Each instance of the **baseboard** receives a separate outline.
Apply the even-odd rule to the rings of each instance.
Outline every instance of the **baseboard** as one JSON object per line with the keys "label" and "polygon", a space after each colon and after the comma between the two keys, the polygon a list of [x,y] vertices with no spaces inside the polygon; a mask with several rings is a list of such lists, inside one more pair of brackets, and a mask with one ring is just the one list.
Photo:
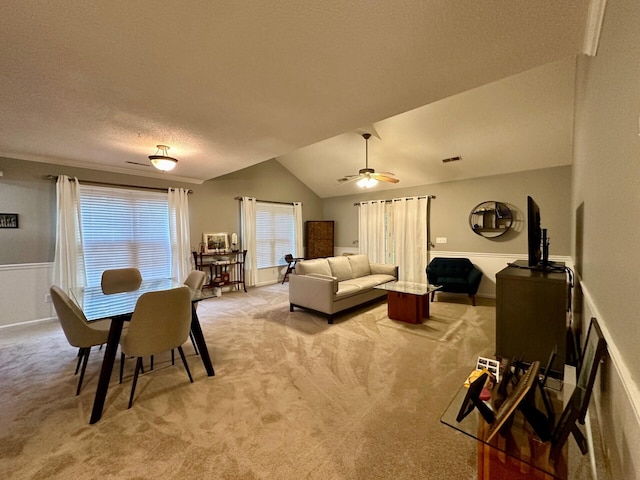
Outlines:
{"label": "baseboard", "polygon": [[32,320],[4,325],[0,325],[0,330],[8,329],[18,327],[33,326],[33,325],[45,323],[57,321],[59,319],[56,317],[50,317],[46,318]]}

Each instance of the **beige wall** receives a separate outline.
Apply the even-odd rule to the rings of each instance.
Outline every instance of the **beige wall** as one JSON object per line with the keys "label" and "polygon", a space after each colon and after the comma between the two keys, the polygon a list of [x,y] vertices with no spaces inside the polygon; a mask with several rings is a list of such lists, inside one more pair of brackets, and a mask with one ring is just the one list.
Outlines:
{"label": "beige wall", "polygon": [[0,180],[0,212],[5,213],[19,213],[20,229],[0,229],[0,265],[48,262],[53,262],[55,245],[55,181],[46,179],[46,175],[57,175],[64,174],[86,180],[165,188],[180,187],[194,190],[190,197],[191,233],[192,247],[196,247],[201,240],[203,232],[239,232],[239,203],[234,197],[241,196],[252,196],[262,200],[288,202],[303,201],[303,220],[322,218],[322,200],[275,160],[268,161],[253,167],[205,182],[199,185],[57,165],[10,159],[0,157],[0,170],[4,173]]}
{"label": "beige wall", "polygon": [[640,388],[640,317],[637,298],[640,281],[640,256],[637,249],[640,244],[640,198],[638,187],[640,183],[640,28],[640,2],[636,0],[608,0],[597,56],[579,59],[577,73],[574,178],[573,194],[574,240],[573,253],[584,292],[583,327],[594,314],[606,333],[610,357],[604,364],[595,394],[605,436],[605,446],[611,457],[615,478],[633,479],[640,478]]}
{"label": "beige wall", "polygon": [[251,167],[205,182],[190,202],[192,239],[198,243],[203,232],[237,232],[240,236],[240,203],[235,197],[251,196],[261,200],[279,202],[289,202],[300,201],[303,205],[303,220],[313,220],[322,216],[322,204],[320,198],[275,160],[270,160]]}
{"label": "beige wall", "polygon": [[[571,166],[566,166],[502,175],[415,187],[383,192],[373,192],[357,195],[324,199],[324,218],[336,220],[336,246],[347,248],[357,247],[358,229],[358,209],[354,203],[366,200],[394,198],[421,195],[435,195],[430,207],[431,240],[434,244],[436,237],[447,237],[447,243],[434,245],[434,251],[502,253],[523,254],[527,252],[526,220],[526,196],[531,195],[540,206],[543,225],[548,230],[551,240],[550,255],[569,256],[571,249]],[[515,221],[512,229],[502,236],[492,239],[482,237],[472,232],[469,225],[469,214],[476,205],[487,200],[496,200],[507,204],[515,213]]]}

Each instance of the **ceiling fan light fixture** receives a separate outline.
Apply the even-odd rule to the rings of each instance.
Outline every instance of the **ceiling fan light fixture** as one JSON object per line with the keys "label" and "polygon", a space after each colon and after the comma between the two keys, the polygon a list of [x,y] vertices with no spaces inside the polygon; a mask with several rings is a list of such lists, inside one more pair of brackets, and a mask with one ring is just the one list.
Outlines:
{"label": "ceiling fan light fixture", "polygon": [[378,184],[378,180],[374,178],[370,177],[364,177],[359,180],[358,179],[357,186],[358,186],[365,189],[374,187]]}
{"label": "ceiling fan light fixture", "polygon": [[391,183],[399,183],[398,179],[394,178],[394,174],[389,172],[376,172],[373,168],[369,168],[368,161],[368,141],[371,136],[368,132],[361,135],[365,141],[365,168],[359,170],[357,175],[347,175],[341,178],[337,179],[338,185],[353,182],[355,182],[358,187],[365,189],[373,188],[381,181]]}
{"label": "ceiling fan light fixture", "polygon": [[171,171],[177,164],[178,160],[172,157],[168,156],[168,151],[170,147],[163,145],[157,145],[157,149],[156,154],[148,156],[153,166],[163,172]]}

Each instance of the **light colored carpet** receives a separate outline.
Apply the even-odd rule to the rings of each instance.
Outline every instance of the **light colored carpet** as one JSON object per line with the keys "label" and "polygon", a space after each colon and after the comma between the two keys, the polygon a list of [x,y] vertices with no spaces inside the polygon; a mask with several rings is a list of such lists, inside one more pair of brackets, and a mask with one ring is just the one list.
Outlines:
{"label": "light colored carpet", "polygon": [[128,361],[125,382],[117,384],[117,361],[101,422],[88,425],[102,354],[93,349],[81,395],[76,397],[75,350],[69,346],[57,322],[5,330],[0,345],[0,469],[3,478],[22,479],[78,478],[305,479],[476,479],[476,441],[440,423],[438,419],[480,355],[492,355],[495,343],[495,309],[492,301],[480,299],[476,308],[463,295],[432,303],[432,318],[417,326],[388,320],[384,301],[337,318],[332,326],[324,318],[302,310],[288,311],[288,284],[250,289],[249,293],[233,292],[201,303],[198,312],[217,375],[209,378],[190,344],[184,345],[195,382],[191,385],[179,361],[172,367],[168,356],[156,356],[156,369],[140,377],[133,407],[127,410],[134,361]]}

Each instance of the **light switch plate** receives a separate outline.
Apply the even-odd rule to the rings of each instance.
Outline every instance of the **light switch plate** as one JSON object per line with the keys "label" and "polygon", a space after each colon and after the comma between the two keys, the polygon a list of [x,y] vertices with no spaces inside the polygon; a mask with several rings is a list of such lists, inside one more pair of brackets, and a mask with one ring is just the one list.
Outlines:
{"label": "light switch plate", "polygon": [[447,237],[436,237],[436,244],[446,244],[447,242]]}

